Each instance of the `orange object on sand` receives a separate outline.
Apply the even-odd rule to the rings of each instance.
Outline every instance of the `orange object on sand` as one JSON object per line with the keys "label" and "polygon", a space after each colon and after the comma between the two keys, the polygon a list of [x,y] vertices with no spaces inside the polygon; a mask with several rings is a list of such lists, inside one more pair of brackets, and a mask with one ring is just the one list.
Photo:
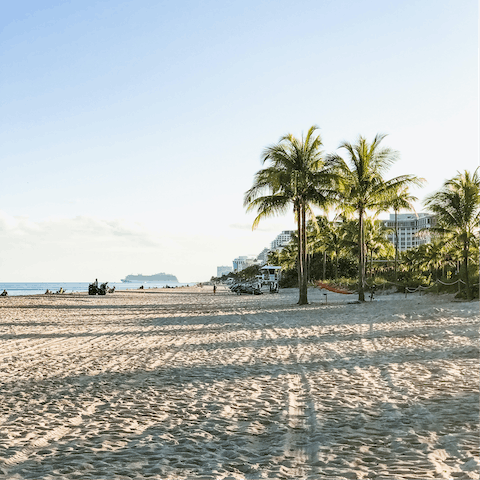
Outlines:
{"label": "orange object on sand", "polygon": [[317,286],[323,289],[329,290],[329,291],[337,293],[346,294],[351,294],[354,292],[351,292],[342,288],[333,286],[322,282],[317,281]]}

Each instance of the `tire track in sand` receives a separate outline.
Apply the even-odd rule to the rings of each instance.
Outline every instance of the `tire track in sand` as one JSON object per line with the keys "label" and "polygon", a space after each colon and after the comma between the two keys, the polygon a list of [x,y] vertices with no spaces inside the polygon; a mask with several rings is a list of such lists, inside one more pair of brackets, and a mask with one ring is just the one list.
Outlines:
{"label": "tire track in sand", "polygon": [[[304,366],[299,361],[300,352],[299,329],[297,327],[291,337],[294,342],[286,345],[276,345],[276,354],[278,362],[287,367],[283,376],[286,394],[285,423],[287,430],[284,435],[283,452],[283,458],[279,459],[280,463],[279,475],[284,478],[300,478],[305,477],[312,473],[312,468],[318,460],[317,454],[318,450],[318,440],[312,440],[316,436],[317,426],[316,411],[308,379],[306,375]],[[280,329],[272,325],[265,325],[265,341],[271,342],[283,337]]]}
{"label": "tire track in sand", "polygon": [[96,402],[85,409],[76,417],[72,418],[68,421],[69,425],[63,424],[51,430],[43,436],[38,436],[29,443],[31,444],[23,448],[12,456],[2,461],[2,465],[6,467],[11,467],[15,465],[29,460],[33,454],[49,445],[52,440],[57,441],[68,435],[73,429],[84,423],[84,417],[88,415],[89,416],[95,413],[96,405],[100,405],[104,402]]}
{"label": "tire track in sand", "polygon": [[289,359],[299,373],[287,375],[288,409],[288,430],[285,440],[285,455],[292,460],[287,473],[292,478],[306,476],[312,473],[311,469],[318,461],[318,440],[312,441],[317,431],[317,416],[309,381],[306,375],[304,365],[299,360],[299,332],[297,328],[293,336],[295,343],[288,346],[290,353]]}
{"label": "tire track in sand", "polygon": [[[132,340],[130,334],[114,335],[106,335],[102,333],[100,336],[94,337],[82,342],[78,342],[78,338],[63,339],[57,342],[51,342],[56,348],[50,352],[45,352],[43,346],[33,347],[31,350],[31,358],[23,369],[23,373],[36,372],[40,371],[39,366],[45,367],[45,356],[56,358],[59,351],[66,354],[69,358],[73,354],[106,341],[108,344],[108,339],[115,339],[109,344],[116,343],[115,348],[120,348],[127,344]],[[92,359],[92,354],[83,363],[78,363],[78,358],[75,359],[75,372],[81,371],[86,369],[86,367],[96,361],[103,356],[103,352]],[[18,377],[18,373],[13,372],[4,376],[4,380]],[[56,375],[66,373],[65,371],[59,370]],[[49,365],[49,370],[53,371],[53,365]],[[69,370],[68,375],[75,373]],[[18,357],[18,354],[13,357]]]}

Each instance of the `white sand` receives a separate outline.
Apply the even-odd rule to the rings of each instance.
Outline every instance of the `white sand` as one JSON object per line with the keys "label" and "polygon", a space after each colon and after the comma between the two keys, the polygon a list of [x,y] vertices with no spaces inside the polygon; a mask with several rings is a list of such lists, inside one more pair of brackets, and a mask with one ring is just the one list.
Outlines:
{"label": "white sand", "polygon": [[103,298],[78,295],[0,298],[0,479],[261,479],[266,478],[321,479],[411,479],[436,478],[479,479],[479,424],[478,303],[454,302],[450,296],[389,295],[364,304],[347,304],[356,297],[330,293],[325,306],[323,292],[311,290],[309,306],[296,306],[296,290],[282,290],[279,295],[237,296],[221,290],[213,297],[211,287],[139,292],[119,292]]}

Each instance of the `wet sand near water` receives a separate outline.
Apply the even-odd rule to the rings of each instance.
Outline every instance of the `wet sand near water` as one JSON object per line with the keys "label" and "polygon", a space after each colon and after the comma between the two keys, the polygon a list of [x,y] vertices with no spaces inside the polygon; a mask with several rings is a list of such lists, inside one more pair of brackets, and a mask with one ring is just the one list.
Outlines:
{"label": "wet sand near water", "polygon": [[478,302],[453,302],[451,296],[386,295],[366,304],[350,304],[357,297],[328,292],[327,304],[323,292],[313,289],[309,293],[310,306],[296,306],[297,290],[286,289],[275,295],[237,296],[220,287],[215,297],[210,286],[172,289],[118,292],[102,297],[83,294],[0,298],[0,478],[11,479],[344,479],[479,479],[479,433]]}

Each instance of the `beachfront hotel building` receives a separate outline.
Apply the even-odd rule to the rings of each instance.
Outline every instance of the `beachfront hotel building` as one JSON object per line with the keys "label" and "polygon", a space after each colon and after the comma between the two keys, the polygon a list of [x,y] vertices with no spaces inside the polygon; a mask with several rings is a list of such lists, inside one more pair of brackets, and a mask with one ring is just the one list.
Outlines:
{"label": "beachfront hotel building", "polygon": [[[397,215],[398,247],[399,251],[404,251],[430,242],[431,238],[428,232],[420,231],[423,229],[428,229],[435,225],[435,219],[434,215],[426,213],[403,213]],[[390,218],[387,220],[381,220],[385,226],[393,231],[388,234],[388,240],[395,245],[395,214],[390,214]]]}
{"label": "beachfront hotel building", "polygon": [[248,267],[257,264],[256,257],[254,256],[239,256],[233,260],[233,272],[239,272]]}
{"label": "beachfront hotel building", "polygon": [[271,246],[270,251],[274,251],[282,248],[290,242],[292,238],[292,236],[294,232],[292,231],[282,231],[275,239],[275,240],[271,242]]}

